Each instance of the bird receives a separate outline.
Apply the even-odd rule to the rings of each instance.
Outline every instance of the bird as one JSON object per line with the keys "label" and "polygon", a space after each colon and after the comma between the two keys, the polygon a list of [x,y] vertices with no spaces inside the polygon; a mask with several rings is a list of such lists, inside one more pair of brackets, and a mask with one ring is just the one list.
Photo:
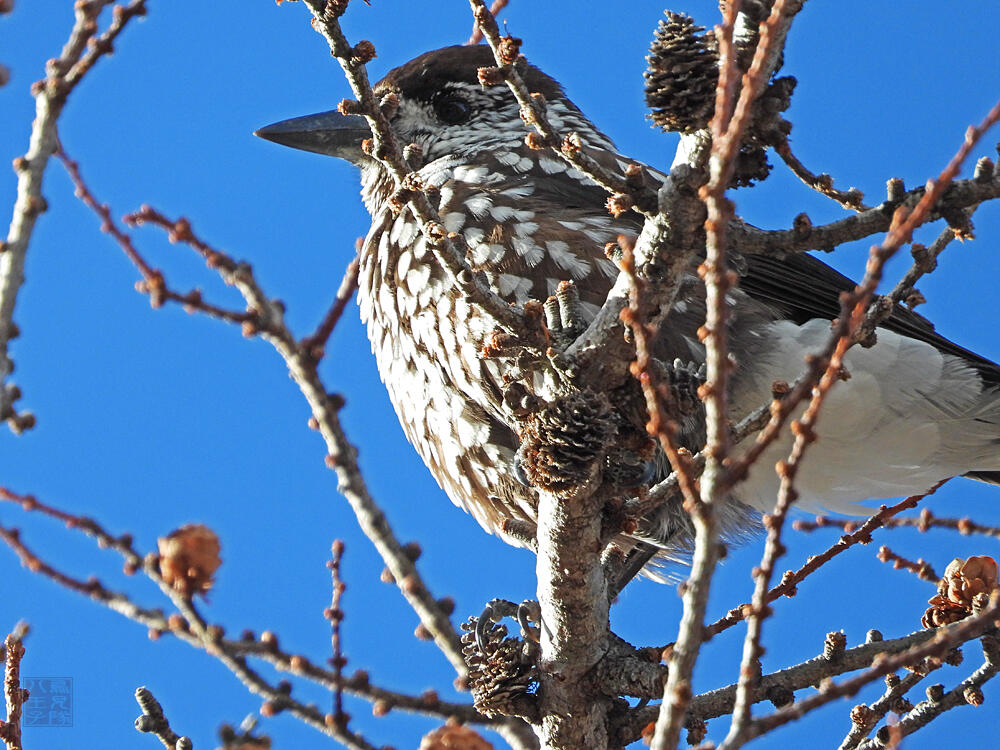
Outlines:
{"label": "bird", "polygon": [[[396,188],[388,171],[363,148],[371,133],[363,117],[331,111],[280,121],[255,132],[265,140],[350,161],[361,170],[361,196],[373,220],[360,257],[358,301],[378,368],[404,432],[447,495],[489,531],[516,545],[526,541],[509,529],[536,521],[537,491],[518,469],[519,438],[503,396],[514,364],[482,355],[496,322],[461,293],[432,253],[410,209],[393,202]],[[620,269],[604,250],[620,236],[637,236],[643,218],[636,213],[608,214],[606,191],[548,149],[529,148],[517,101],[506,86],[483,86],[478,70],[496,65],[490,48],[481,45],[448,47],[424,53],[391,71],[375,87],[394,134],[447,229],[465,238],[468,263],[504,301],[521,308],[554,295],[562,282],[572,281],[583,317],[592,318],[605,300]],[[921,493],[944,478],[962,475],[996,483],[1000,473],[1000,366],[946,339],[923,317],[901,306],[878,327],[875,346],[851,348],[843,363],[850,376],[831,390],[818,429],[818,439],[796,479],[800,509],[858,514],[859,502]],[[780,258],[748,254],[743,260],[738,287],[730,291],[730,348],[735,364],[730,383],[730,414],[735,420],[770,400],[775,381],[794,382],[805,370],[805,356],[820,349],[839,310],[839,295],[856,284],[812,255],[799,253]],[[520,69],[528,89],[544,97],[547,118],[558,131],[577,133],[588,153],[619,174],[635,164],[655,183],[662,173],[622,154],[567,96],[556,80],[526,63]],[[787,455],[793,438],[787,432],[765,452],[719,510],[725,538],[738,541],[756,532],[761,514],[772,509],[779,487],[774,462]],[[705,289],[692,269],[655,341],[657,355],[694,381],[706,357],[697,333],[705,318]],[[658,555],[642,573],[659,580],[662,561],[683,559],[693,540],[692,523],[677,501],[617,540],[625,551],[650,544]],[[703,440],[703,419],[682,419],[681,442],[697,450]],[[631,482],[647,484],[663,478],[670,468],[660,456]]]}

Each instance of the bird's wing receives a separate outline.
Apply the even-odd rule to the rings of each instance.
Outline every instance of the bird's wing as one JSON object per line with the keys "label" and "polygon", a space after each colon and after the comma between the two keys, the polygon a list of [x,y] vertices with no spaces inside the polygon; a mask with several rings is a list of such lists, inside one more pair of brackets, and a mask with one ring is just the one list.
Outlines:
{"label": "bird's wing", "polygon": [[[816,318],[835,319],[840,313],[840,294],[855,289],[856,283],[809,253],[792,253],[780,258],[758,255],[746,255],[746,268],[740,285],[750,296],[775,308],[781,316],[800,323]],[[555,155],[535,159],[523,175],[530,178],[534,189],[532,200],[541,217],[558,216],[579,211],[579,215],[594,217],[594,206],[604,206],[608,192],[574,170],[568,168]],[[988,387],[1000,387],[1000,365],[962,347],[937,333],[932,323],[922,316],[898,305],[893,314],[880,325],[905,336],[929,343],[940,351],[963,359],[979,373]],[[585,148],[588,154],[614,173],[623,173],[627,164],[634,163],[643,168],[648,185],[655,186],[666,177],[662,173],[604,150]],[[600,227],[636,236],[642,226],[641,217],[633,211]],[[603,248],[596,244],[591,252],[603,254]]]}
{"label": "bird's wing", "polygon": [[[740,287],[751,296],[778,309],[782,316],[801,324],[810,319],[819,318],[833,319],[840,315],[840,294],[855,289],[854,282],[819,259],[806,253],[794,253],[781,258],[758,255],[746,255],[747,271],[740,281]],[[940,351],[961,358],[978,371],[985,384],[991,387],[1000,387],[1000,366],[964,348],[935,332],[933,324],[922,316],[906,308],[897,306],[893,314],[880,325],[902,335],[928,343]]]}

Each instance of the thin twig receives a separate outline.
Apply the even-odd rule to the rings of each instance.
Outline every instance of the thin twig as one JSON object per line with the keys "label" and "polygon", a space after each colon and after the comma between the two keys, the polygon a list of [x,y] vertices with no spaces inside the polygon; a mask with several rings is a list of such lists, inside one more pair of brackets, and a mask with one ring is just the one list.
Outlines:
{"label": "thin twig", "polygon": [[[745,254],[760,254],[779,258],[786,254],[811,251],[830,251],[843,244],[886,232],[892,224],[893,211],[900,206],[912,207],[926,194],[927,188],[922,186],[861,213],[855,214],[824,225],[802,226],[785,230],[764,230],[737,220],[729,229],[732,249]],[[976,178],[954,181],[946,192],[931,209],[925,221],[934,221],[957,212],[1000,197],[1000,171],[983,179]]]}
{"label": "thin twig", "polygon": [[[870,305],[859,332],[859,338],[866,338],[878,325],[892,314],[898,304],[906,303],[912,308],[924,300],[915,288],[916,282],[925,275],[933,271],[937,265],[937,258],[956,237],[956,230],[949,226],[944,228],[929,248],[914,242],[911,249],[914,262],[897,284],[888,294],[876,298]],[[968,222],[978,205],[959,210],[959,215]]]}
{"label": "thin twig", "polygon": [[112,216],[109,205],[99,203],[83,179],[79,164],[68,156],[60,145],[54,153],[63,163],[75,187],[77,197],[101,218],[101,231],[111,235],[142,275],[143,281],[136,283],[136,290],[148,295],[153,308],[162,307],[165,302],[173,302],[183,305],[188,312],[198,311],[230,323],[248,323],[255,319],[253,313],[226,309],[203,300],[200,290],[195,289],[185,293],[177,292],[169,287],[162,271],[151,266],[136,249],[130,236],[119,228]]}
{"label": "thin twig", "polygon": [[23,640],[27,632],[27,626],[21,623],[5,639],[3,652],[4,668],[3,688],[6,706],[6,721],[0,721],[0,741],[4,742],[8,750],[22,750],[22,734],[21,719],[24,705],[29,697],[29,691],[20,687],[20,664],[25,652]]}
{"label": "thin twig", "polygon": [[371,155],[381,163],[394,182],[397,190],[407,184],[406,203],[420,227],[435,257],[443,269],[471,303],[493,318],[498,326],[515,335],[526,330],[523,317],[486,284],[479,274],[473,274],[466,259],[467,246],[461,233],[447,233],[440,217],[423,190],[419,180],[407,179],[411,172],[370,84],[364,61],[371,56],[357,54],[344,35],[338,19],[348,3],[329,3],[324,0],[303,0],[314,16],[314,28],[326,38],[332,54],[341,66],[357,100],[358,113],[366,118],[373,134]]}
{"label": "thin twig", "polygon": [[[1000,539],[1000,527],[996,527],[980,524],[967,517],[958,519],[937,517],[929,509],[923,508],[917,518],[901,518],[888,520],[884,525],[886,529],[915,528],[923,533],[933,528],[941,528],[954,530],[963,535],[978,534]],[[846,531],[852,531],[857,522],[847,519],[833,519],[822,516],[817,516],[814,521],[796,520],[792,526],[798,531],[809,532],[824,528],[836,528]]]}
{"label": "thin twig", "polygon": [[[767,605],[783,596],[792,597],[797,593],[797,587],[805,579],[835,557],[856,545],[870,543],[872,539],[871,535],[874,530],[884,526],[891,522],[891,517],[905,510],[915,507],[918,501],[936,491],[945,482],[940,482],[926,493],[909,497],[892,506],[881,506],[879,512],[869,518],[850,533],[840,538],[836,543],[820,554],[811,556],[804,565],[795,571],[788,571],[783,575],[780,583],[769,590],[763,600]],[[750,611],[752,605],[748,603],[732,609],[724,616],[706,628],[706,637],[711,637],[731,627],[746,618]]]}
{"label": "thin twig", "polygon": [[193,744],[189,737],[177,735],[170,725],[160,704],[150,690],[143,686],[136,689],[135,698],[142,711],[142,715],[135,720],[135,728],[140,732],[154,734],[162,743],[167,750],[191,750]]}
{"label": "thin twig", "polygon": [[[351,297],[357,288],[360,264],[356,256],[348,265],[332,304],[328,311],[314,333],[307,337],[301,342],[303,347],[310,353],[317,362],[322,359],[329,338],[340,319]],[[364,239],[359,237],[355,249],[360,252]]]}
{"label": "thin twig", "polygon": [[879,550],[877,555],[877,559],[882,562],[891,562],[894,569],[901,569],[906,570],[916,575],[922,580],[929,582],[936,583],[940,578],[934,570],[933,566],[922,558],[915,562],[910,560],[895,553],[886,545],[882,545]]}
{"label": "thin twig", "polygon": [[[473,30],[465,45],[478,45],[483,39],[483,33],[477,20],[473,25]],[[509,0],[495,0],[489,8],[489,12],[495,19],[503,9],[509,4]]]}
{"label": "thin twig", "polygon": [[[672,468],[672,486],[680,489],[687,504],[692,508],[701,503],[700,493],[696,485],[697,473],[703,469],[704,456],[696,465],[689,453],[680,446],[677,434],[677,425],[667,417],[671,410],[672,397],[668,388],[657,380],[651,365],[652,359],[649,344],[652,332],[641,316],[642,305],[641,300],[645,285],[635,274],[634,257],[630,246],[625,246],[620,268],[630,281],[629,307],[621,312],[622,321],[631,329],[635,344],[636,357],[631,369],[643,392],[649,417],[646,427],[649,434],[657,439],[661,449],[668,459]],[[635,510],[642,512],[652,509],[653,505],[644,503]]]}
{"label": "thin twig", "polygon": [[865,685],[887,674],[928,657],[940,657],[957,646],[994,628],[994,621],[1000,613],[1000,596],[994,594],[989,603],[980,613],[952,625],[940,628],[936,632],[934,637],[920,645],[900,653],[878,660],[868,669],[856,676],[840,683],[826,683],[816,694],[764,716],[752,720],[747,731],[748,738],[760,736],[788,722],[796,720],[819,707],[839,698],[856,694]]}
{"label": "thin twig", "polygon": [[[981,687],[1000,672],[1000,646],[995,635],[987,635],[981,638],[985,657],[984,663],[974,672],[950,691],[942,695],[930,696],[916,706],[892,728],[894,736],[901,739],[915,732],[948,710],[957,707],[967,705],[978,706],[983,702]],[[878,750],[884,746],[880,739],[870,740],[860,745],[858,750]]]}
{"label": "thin twig", "polygon": [[835,188],[833,178],[828,174],[814,174],[796,157],[786,136],[780,139],[774,147],[776,151],[788,167],[801,181],[814,190],[830,198],[845,208],[856,211],[864,211],[870,208],[863,203],[864,195],[861,191],[853,187],[846,191],[842,191]]}
{"label": "thin twig", "polygon": [[[651,487],[643,497],[627,502],[624,511],[627,516],[641,518],[651,513],[675,495],[679,490],[679,478],[676,472],[672,473]],[[770,418],[770,405],[759,408],[730,427],[730,445],[735,446],[761,429]],[[705,455],[703,450],[687,458],[688,469],[697,479],[704,467]]]}
{"label": "thin twig", "polygon": [[19,334],[13,318],[17,295],[24,282],[24,265],[29,244],[37,219],[48,208],[42,193],[43,178],[49,158],[57,148],[57,123],[68,97],[86,74],[100,58],[110,53],[114,42],[132,18],[146,14],[145,0],[135,0],[124,6],[117,6],[112,20],[105,32],[99,35],[97,21],[101,11],[113,0],[82,0],[74,4],[75,21],[69,37],[59,57],[48,62],[46,78],[31,87],[37,108],[28,148],[23,157],[18,157],[14,163],[18,178],[17,195],[6,240],[0,243],[0,419],[6,420],[13,431],[20,432],[33,426],[35,417],[29,412],[16,412],[13,405],[21,391],[7,380],[15,366],[9,354],[9,342]]}
{"label": "thin twig", "polygon": [[[728,306],[726,300],[728,290],[736,283],[736,276],[727,266],[727,232],[732,216],[732,205],[724,195],[735,168],[735,161],[755,101],[773,71],[790,24],[802,3],[778,0],[759,31],[760,35],[749,70],[739,79],[734,31],[741,3],[731,0],[725,7],[723,23],[714,30],[719,49],[719,80],[716,88],[715,111],[709,124],[713,140],[709,157],[709,180],[699,193],[706,206],[706,259],[698,271],[706,285],[706,321],[702,330],[706,348],[707,379],[703,387],[707,426],[706,461],[700,484],[702,503],[689,509],[696,532],[691,574],[684,588],[684,607],[678,635],[669,663],[670,672],[651,745],[654,750],[669,750],[677,746],[691,692],[691,676],[705,633],[704,618],[712,576],[719,556],[717,505],[724,502],[729,489],[725,465],[729,452],[728,394],[729,358],[727,332]],[[736,98],[737,83],[741,88]]]}
{"label": "thin twig", "polygon": [[[877,724],[889,711],[894,710],[899,701],[905,696],[907,692],[926,678],[927,673],[919,672],[907,672],[901,679],[893,673],[886,675],[886,689],[882,696],[869,706],[861,704],[851,711],[852,727],[837,750],[854,750],[866,737]],[[929,670],[938,669],[939,665],[933,665]]]}
{"label": "thin twig", "polygon": [[345,614],[340,606],[341,598],[346,587],[340,576],[340,566],[345,546],[342,540],[335,540],[331,548],[332,560],[327,564],[331,572],[332,586],[331,603],[329,609],[324,613],[331,624],[331,630],[332,664],[337,686],[333,692],[333,712],[334,720],[339,724],[347,726],[347,718],[343,710],[343,668],[347,662],[342,652],[342,646],[341,623]]}

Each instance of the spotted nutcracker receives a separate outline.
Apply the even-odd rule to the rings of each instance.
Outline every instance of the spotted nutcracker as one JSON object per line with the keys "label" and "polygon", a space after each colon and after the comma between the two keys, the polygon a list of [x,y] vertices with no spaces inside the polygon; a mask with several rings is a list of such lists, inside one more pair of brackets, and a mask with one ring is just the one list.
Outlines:
{"label": "spotted nutcracker", "polygon": [[[435,259],[410,211],[392,205],[393,183],[384,169],[361,149],[370,132],[364,118],[332,111],[279,122],[256,132],[272,142],[346,159],[361,168],[363,201],[374,219],[361,255],[359,303],[379,369],[405,433],[451,500],[473,514],[483,527],[516,543],[502,529],[505,520],[533,522],[537,496],[517,470],[518,438],[503,400],[505,361],[483,356],[483,343],[495,328],[493,320],[467,301]],[[638,214],[608,215],[605,191],[550,151],[528,148],[518,105],[506,86],[482,86],[477,71],[495,64],[490,49],[483,46],[459,46],[429,52],[390,72],[374,89],[391,104],[390,124],[400,144],[413,144],[408,157],[449,232],[461,232],[469,248],[468,262],[503,299],[519,306],[551,296],[562,280],[574,281],[584,313],[592,316],[604,301],[619,270],[604,251],[621,234],[636,235],[642,222]],[[820,437],[797,477],[801,508],[857,511],[856,501],[919,493],[945,477],[970,473],[994,482],[1000,467],[1000,367],[939,336],[923,317],[900,309],[879,329],[875,347],[854,347],[845,358],[850,378],[833,388],[818,429]],[[739,418],[769,400],[775,380],[793,381],[804,371],[803,356],[820,348],[839,309],[838,295],[855,284],[807,253],[780,259],[748,255],[738,288],[732,291],[731,349],[738,363],[731,384],[732,417]],[[633,163],[569,101],[557,81],[528,65],[523,72],[529,89],[544,96],[548,118],[561,133],[576,132],[593,156],[620,173]],[[771,467],[790,450],[791,436],[772,445],[723,510],[723,524],[731,538],[755,528],[757,513],[772,508],[779,481]],[[705,315],[703,287],[692,272],[657,339],[658,350],[667,362],[704,363],[704,347],[695,334]],[[669,558],[689,543],[690,524],[679,507],[672,507],[644,532]],[[696,444],[697,426],[684,437]]]}

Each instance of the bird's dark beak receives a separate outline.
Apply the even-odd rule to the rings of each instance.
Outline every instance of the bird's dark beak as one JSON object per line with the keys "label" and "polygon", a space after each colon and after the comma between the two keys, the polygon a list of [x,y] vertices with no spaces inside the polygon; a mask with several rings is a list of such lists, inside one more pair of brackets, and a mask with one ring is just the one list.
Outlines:
{"label": "bird's dark beak", "polygon": [[284,120],[255,130],[254,135],[285,146],[337,157],[358,164],[367,158],[362,151],[362,141],[372,136],[365,118],[359,115],[343,115],[335,110]]}

